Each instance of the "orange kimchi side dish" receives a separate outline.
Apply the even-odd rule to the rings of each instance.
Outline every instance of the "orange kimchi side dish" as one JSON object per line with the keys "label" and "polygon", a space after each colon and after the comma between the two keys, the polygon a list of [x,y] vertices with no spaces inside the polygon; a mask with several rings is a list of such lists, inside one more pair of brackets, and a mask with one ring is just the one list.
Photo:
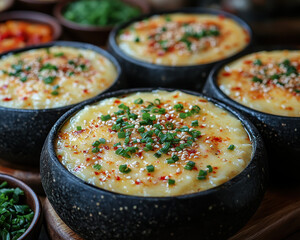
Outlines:
{"label": "orange kimchi side dish", "polygon": [[46,24],[41,24],[22,21],[15,21],[7,21],[3,23],[0,23],[0,53],[8,51],[14,49],[37,44],[49,42],[52,40],[53,33],[51,27]]}

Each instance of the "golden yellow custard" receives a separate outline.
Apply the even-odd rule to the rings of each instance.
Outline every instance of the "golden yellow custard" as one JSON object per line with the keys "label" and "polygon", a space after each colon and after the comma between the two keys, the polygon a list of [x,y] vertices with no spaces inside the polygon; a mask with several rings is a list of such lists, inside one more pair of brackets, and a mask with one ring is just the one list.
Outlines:
{"label": "golden yellow custard", "polygon": [[231,56],[245,48],[250,39],[249,33],[242,28],[238,23],[231,19],[223,16],[204,14],[191,14],[177,13],[166,15],[156,15],[145,20],[134,23],[121,31],[117,37],[117,42],[122,51],[134,58],[151,63],[155,64],[173,66],[179,66],[205,64],[217,61]]}
{"label": "golden yellow custard", "polygon": [[19,54],[3,56],[0,60],[0,106],[12,108],[27,109],[43,109],[59,107],[77,103],[95,96],[99,94],[111,86],[117,77],[117,71],[114,65],[108,59],[96,52],[90,50],[67,47],[54,46],[52,47],[26,51]]}
{"label": "golden yellow custard", "polygon": [[263,112],[281,116],[300,117],[300,111],[300,51],[291,51],[285,50],[283,51],[272,51],[268,52],[264,51],[251,54],[237,60],[225,66],[218,74],[217,79],[220,89],[227,95],[234,100],[250,108]]}
{"label": "golden yellow custard", "polygon": [[249,163],[252,153],[252,145],[247,134],[240,121],[227,112],[217,107],[205,99],[177,91],[173,92],[156,91],[148,93],[137,93],[119,98],[111,98],[85,108],[73,116],[63,127],[58,134],[55,146],[58,158],[69,171],[78,177],[91,184],[110,191],[131,195],[144,196],[170,196],[187,194],[202,191],[220,185],[240,173]]}

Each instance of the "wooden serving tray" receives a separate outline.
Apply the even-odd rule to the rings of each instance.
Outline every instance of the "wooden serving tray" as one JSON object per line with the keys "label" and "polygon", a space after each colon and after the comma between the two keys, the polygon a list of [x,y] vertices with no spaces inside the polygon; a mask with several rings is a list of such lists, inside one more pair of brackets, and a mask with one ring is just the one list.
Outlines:
{"label": "wooden serving tray", "polygon": [[[267,191],[263,200],[258,210],[245,227],[239,231],[236,235],[232,236],[229,240],[279,240],[283,239],[288,240],[296,240],[300,239],[300,187],[291,187],[283,186],[281,187],[272,187]],[[85,240],[72,231],[58,216],[47,199],[44,201],[44,214],[46,222],[46,226],[51,240]]]}
{"label": "wooden serving tray", "polygon": [[42,187],[40,173],[38,168],[36,168],[25,166],[17,165],[4,160],[0,159],[0,173],[7,174],[15,177],[26,183],[28,185],[39,195],[44,195],[44,191]]}

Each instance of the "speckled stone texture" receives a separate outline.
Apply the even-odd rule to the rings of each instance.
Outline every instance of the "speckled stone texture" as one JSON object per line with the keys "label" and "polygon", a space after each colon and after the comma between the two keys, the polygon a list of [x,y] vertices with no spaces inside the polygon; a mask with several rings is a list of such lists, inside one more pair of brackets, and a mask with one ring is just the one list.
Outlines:
{"label": "speckled stone texture", "polygon": [[[41,174],[43,187],[50,202],[57,213],[66,224],[83,237],[90,240],[97,239],[109,240],[114,239],[187,239],[191,238],[212,239],[225,239],[240,229],[255,212],[264,194],[268,175],[266,155],[262,139],[254,126],[239,113],[226,106],[217,103],[217,105],[227,110],[240,119],[247,130],[253,145],[253,156],[251,161],[243,172],[221,186],[203,192],[173,197],[139,197],[120,194],[111,192],[89,185],[66,170],[56,156],[54,149],[54,143],[57,133],[67,119],[85,106],[83,105],[77,106],[60,118],[50,132],[43,148],[41,159]],[[133,89],[118,91],[102,95],[102,99],[139,91],[150,91],[154,89]],[[190,94],[202,96],[198,93],[185,91]],[[160,89],[171,91],[175,89]],[[212,103],[217,102],[208,98]],[[90,104],[96,102],[91,100]]]}
{"label": "speckled stone texture", "polygon": [[257,128],[263,137],[269,158],[270,174],[273,182],[281,182],[285,179],[295,178],[300,179],[299,171],[300,167],[300,117],[290,117],[278,116],[264,113],[251,109],[236,102],[223,93],[217,85],[216,76],[219,70],[223,65],[222,63],[214,68],[209,77],[207,82],[204,87],[203,93],[222,101],[226,104],[235,108],[246,116]]}
{"label": "speckled stone texture", "polygon": [[145,15],[134,19],[118,26],[111,31],[108,43],[108,50],[117,58],[124,70],[125,76],[130,87],[176,87],[184,89],[201,90],[207,78],[208,74],[215,64],[225,61],[221,60],[216,62],[205,64],[189,66],[182,66],[178,67],[157,65],[141,61],[133,58],[123,52],[118,46],[116,39],[118,32],[134,22],[148,18],[156,14],[165,14],[178,12],[185,13],[206,13],[216,15],[222,15],[233,19],[242,26],[245,30],[249,32],[250,40],[248,46],[240,52],[227,59],[243,54],[250,49],[252,41],[252,31],[249,26],[249,25],[239,18],[226,12],[211,9],[197,8],[186,8],[179,11],[168,11]]}
{"label": "speckled stone texture", "polygon": [[[27,165],[38,166],[41,152],[43,144],[51,128],[61,115],[78,104],[74,104],[68,106],[50,109],[42,109],[34,110],[5,108],[0,106],[0,158],[23,165]],[[116,67],[119,74],[113,85],[104,92],[120,89],[124,82],[121,68],[115,58],[101,48],[85,43],[72,42],[58,41],[53,43],[12,51],[11,53],[15,54],[26,50],[56,46],[66,46],[86,49],[90,49],[99,53],[108,58]],[[99,97],[100,94],[92,99]],[[0,55],[1,59],[4,55]]]}

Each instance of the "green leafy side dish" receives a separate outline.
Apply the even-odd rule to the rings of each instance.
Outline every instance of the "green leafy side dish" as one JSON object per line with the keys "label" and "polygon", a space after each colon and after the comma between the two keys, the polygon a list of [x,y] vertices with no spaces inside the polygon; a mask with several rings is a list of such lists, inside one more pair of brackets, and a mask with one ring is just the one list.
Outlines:
{"label": "green leafy side dish", "polygon": [[0,185],[0,240],[16,240],[27,230],[31,223],[34,216],[34,212],[30,208],[28,205],[24,205],[20,204],[20,197],[24,195],[24,192],[19,188],[9,188],[7,182],[2,182]]}
{"label": "green leafy side dish", "polygon": [[120,0],[78,0],[67,5],[63,15],[66,19],[77,23],[82,25],[101,26],[110,26],[115,25],[128,20],[139,15],[140,15],[141,11],[137,8],[129,5]]}

